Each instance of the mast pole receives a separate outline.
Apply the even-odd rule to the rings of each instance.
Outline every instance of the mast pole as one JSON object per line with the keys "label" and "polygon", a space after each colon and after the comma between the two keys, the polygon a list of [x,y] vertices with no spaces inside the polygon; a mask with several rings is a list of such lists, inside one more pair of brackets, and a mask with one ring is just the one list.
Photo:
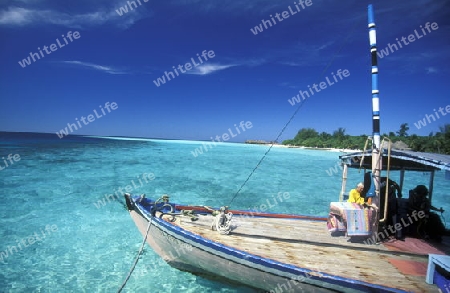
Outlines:
{"label": "mast pole", "polygon": [[378,76],[377,54],[376,35],[376,28],[372,4],[368,5],[368,19],[369,37],[372,67],[371,71],[372,75],[372,111],[373,133],[373,148],[380,150],[380,120],[379,103]]}
{"label": "mast pole", "polygon": [[[380,191],[380,174],[382,166],[382,161],[380,141],[380,118],[379,101],[378,78],[377,50],[376,35],[376,28],[372,3],[368,7],[368,18],[369,38],[371,58],[372,93],[372,122],[373,128],[372,132],[373,136],[372,157],[372,173],[375,192],[373,200],[373,204],[379,207]],[[374,225],[378,226],[379,213],[377,213],[377,221],[375,221]]]}

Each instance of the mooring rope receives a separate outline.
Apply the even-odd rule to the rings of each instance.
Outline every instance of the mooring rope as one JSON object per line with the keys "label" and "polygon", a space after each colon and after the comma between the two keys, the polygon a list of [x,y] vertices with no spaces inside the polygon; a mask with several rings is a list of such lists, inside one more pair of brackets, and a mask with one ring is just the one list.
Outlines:
{"label": "mooring rope", "polygon": [[[274,141],[272,141],[268,149],[261,158],[257,164],[254,168],[250,173],[247,178],[242,184],[238,190],[230,201],[228,205],[230,205],[234,200],[256,171],[273,147],[275,143],[281,136],[300,110],[306,100],[304,98],[299,104],[297,108],[283,127],[279,133]],[[341,51],[349,40],[355,29],[358,24],[355,20],[353,27],[339,49],[334,53],[331,59],[322,71],[317,80],[318,83],[321,80],[328,69],[332,64],[337,56]]]}
{"label": "mooring rope", "polygon": [[123,289],[127,283],[137,264],[139,260],[139,258],[143,251],[145,246],[146,241],[148,236],[152,221],[153,217],[151,217],[148,225],[146,233],[139,251],[135,259],[134,263],[129,272],[125,280],[117,292],[120,293]]}

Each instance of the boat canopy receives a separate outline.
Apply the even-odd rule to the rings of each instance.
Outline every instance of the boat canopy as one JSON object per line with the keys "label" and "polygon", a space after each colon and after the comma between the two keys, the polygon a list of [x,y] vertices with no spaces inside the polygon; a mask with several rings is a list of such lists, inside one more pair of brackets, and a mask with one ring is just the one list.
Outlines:
{"label": "boat canopy", "polygon": [[[429,171],[444,170],[448,172],[450,171],[450,155],[439,154],[401,150],[391,150],[390,155],[390,170],[399,170],[422,171]],[[372,150],[366,150],[368,151],[351,153],[339,156],[342,162],[350,168],[358,168],[371,169],[372,159]],[[382,170],[386,170],[388,161],[388,150],[384,149],[382,152],[383,158],[382,162],[383,164]],[[361,164],[361,160],[363,160],[362,166]]]}

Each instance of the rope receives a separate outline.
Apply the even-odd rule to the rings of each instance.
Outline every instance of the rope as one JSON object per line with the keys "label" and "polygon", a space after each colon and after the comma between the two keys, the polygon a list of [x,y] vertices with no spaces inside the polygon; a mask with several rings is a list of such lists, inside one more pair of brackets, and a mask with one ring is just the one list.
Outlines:
{"label": "rope", "polygon": [[139,258],[142,253],[145,246],[146,241],[148,236],[152,221],[153,217],[151,217],[147,228],[146,234],[143,240],[142,244],[138,253],[135,259],[134,263],[129,272],[126,278],[121,286],[117,292],[118,293],[120,293],[123,289],[131,276],[138,262]]}
{"label": "rope", "polygon": [[215,216],[212,224],[212,228],[214,231],[214,227],[220,234],[225,235],[229,234],[231,230],[231,221],[233,214],[229,212],[225,214],[222,210],[221,213]]}
{"label": "rope", "polygon": [[[279,133],[274,141],[270,145],[268,149],[264,154],[255,167],[250,173],[247,178],[242,184],[231,200],[230,199],[229,206],[231,204],[256,171],[267,155],[274,146],[274,142],[278,140],[284,132],[285,130],[295,117],[303,105],[306,100],[302,100],[296,109],[287,122]],[[337,56],[341,51],[350,38],[359,22],[355,22],[349,34],[344,41],[341,46],[333,55],[331,59],[322,71],[317,80],[318,83],[321,80],[328,69],[332,64]]]}

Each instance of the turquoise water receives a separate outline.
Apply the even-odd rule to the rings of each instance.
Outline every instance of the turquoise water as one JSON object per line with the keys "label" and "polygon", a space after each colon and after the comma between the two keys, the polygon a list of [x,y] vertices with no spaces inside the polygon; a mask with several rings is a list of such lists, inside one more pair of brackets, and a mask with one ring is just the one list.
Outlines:
{"label": "turquoise water", "polygon": [[[4,159],[0,159],[0,190],[0,292],[116,292],[126,276],[143,239],[121,202],[104,196],[132,187],[132,193],[144,193],[151,197],[169,194],[174,202],[215,206],[228,205],[237,209],[260,209],[280,193],[286,196],[266,211],[327,216],[330,201],[337,201],[340,189],[340,173],[330,176],[327,171],[335,166],[339,153],[330,151],[273,148],[248,182],[230,205],[230,201],[266,151],[266,146],[238,144],[220,144],[208,147],[206,152],[195,157],[191,152],[202,146],[202,142],[151,140],[125,140],[77,137],[66,137],[60,140],[56,135],[18,134],[0,133],[0,158],[18,154],[20,159],[5,167]],[[255,292],[244,287],[212,281],[173,269],[162,261],[148,246],[123,292]],[[450,212],[449,194],[450,181],[444,179],[444,172],[436,172],[434,204]],[[428,184],[428,175],[418,173],[406,178],[405,189],[412,189],[416,184]],[[354,185],[362,179],[362,175],[353,170],[349,177],[349,184]]]}

